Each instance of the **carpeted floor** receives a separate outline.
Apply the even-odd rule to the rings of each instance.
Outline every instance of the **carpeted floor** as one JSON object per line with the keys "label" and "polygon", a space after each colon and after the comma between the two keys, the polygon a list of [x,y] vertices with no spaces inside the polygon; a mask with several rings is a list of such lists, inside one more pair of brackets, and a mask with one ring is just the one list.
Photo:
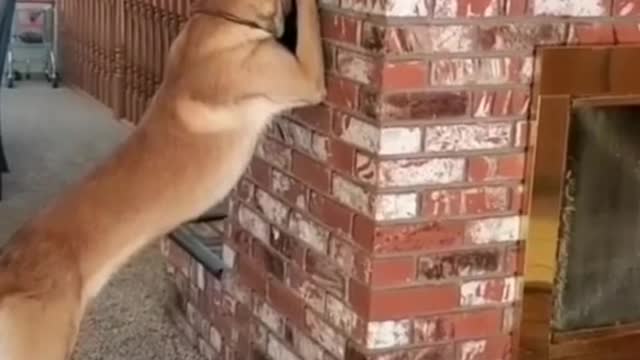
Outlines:
{"label": "carpeted floor", "polygon": [[[67,184],[81,175],[113,149],[127,135],[127,128],[113,120],[107,109],[88,97],[63,88],[54,90],[42,83],[19,83],[17,89],[3,89],[0,93],[0,106],[3,136],[11,172],[4,180],[5,198],[0,204],[0,243],[6,240],[25,219]],[[84,322],[75,360],[174,360],[192,360],[201,359],[183,337],[175,329],[170,319],[165,315],[164,308],[168,295],[168,287],[164,277],[163,260],[156,247],[152,247],[135,259],[116,276],[97,300]]]}

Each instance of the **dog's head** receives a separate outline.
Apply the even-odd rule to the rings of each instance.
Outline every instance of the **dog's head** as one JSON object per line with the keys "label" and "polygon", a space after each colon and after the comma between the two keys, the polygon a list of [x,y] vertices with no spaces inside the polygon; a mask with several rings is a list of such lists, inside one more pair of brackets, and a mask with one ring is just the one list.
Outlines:
{"label": "dog's head", "polygon": [[285,22],[285,18],[292,8],[292,0],[194,0],[191,11],[223,16],[229,19],[236,19],[245,23],[249,23],[268,31],[279,37],[284,33]]}

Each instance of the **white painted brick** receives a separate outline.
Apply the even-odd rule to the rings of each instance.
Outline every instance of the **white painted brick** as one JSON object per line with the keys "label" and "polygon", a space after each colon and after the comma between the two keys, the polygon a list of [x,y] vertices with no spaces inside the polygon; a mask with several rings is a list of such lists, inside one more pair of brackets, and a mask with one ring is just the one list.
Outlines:
{"label": "white painted brick", "polygon": [[265,217],[266,217],[272,222],[280,226],[286,226],[289,211],[288,207],[264,191],[258,190],[256,193],[256,200],[258,207],[261,211]]}
{"label": "white painted brick", "polygon": [[324,353],[323,349],[306,336],[300,331],[295,330],[294,335],[294,347],[304,360],[325,360]]}
{"label": "white painted brick", "polygon": [[409,320],[402,320],[398,321],[369,322],[366,343],[368,349],[374,350],[409,345],[410,341],[410,328],[411,324]]}
{"label": "white painted brick", "polygon": [[288,169],[292,161],[292,154],[290,149],[286,149],[283,145],[277,143],[271,140],[263,139],[256,148],[256,155],[260,158],[280,168]]}
{"label": "white painted brick", "polygon": [[374,153],[377,153],[380,146],[380,130],[375,126],[354,117],[350,117],[345,115],[347,120],[338,123],[342,124],[342,128],[338,130],[339,138],[349,143],[367,150]]}
{"label": "white painted brick", "polygon": [[375,216],[376,220],[394,220],[412,218],[417,216],[417,204],[418,198],[417,194],[412,193],[408,194],[387,194],[376,196],[376,207]]}
{"label": "white painted brick", "polygon": [[384,128],[381,130],[380,147],[380,155],[386,155],[401,154],[416,153],[421,151],[422,132],[420,128],[404,128],[399,127],[395,128]]}
{"label": "white painted brick", "polygon": [[301,359],[297,356],[281,343],[273,336],[269,336],[268,346],[267,350],[267,354],[273,359],[284,360],[299,360]]}
{"label": "white painted brick", "polygon": [[465,160],[460,158],[434,158],[436,159],[413,160],[408,160],[384,161],[380,163],[378,184],[383,187],[398,186],[408,186],[438,184],[445,184],[459,182],[464,179],[465,169]]}
{"label": "white painted brick", "polygon": [[606,2],[603,0],[533,0],[533,9],[534,15],[538,16],[542,15],[557,16],[593,17],[599,16],[603,16],[607,14]]}
{"label": "white painted brick", "polygon": [[351,51],[340,51],[337,52],[336,61],[339,73],[346,78],[360,82],[368,85],[375,70],[373,61],[365,58]]}
{"label": "white painted brick", "polygon": [[311,149],[312,135],[311,131],[303,126],[293,121],[286,118],[279,118],[274,124],[275,128],[274,130],[284,137],[284,142],[294,146],[305,151],[309,151]]}
{"label": "white painted brick", "polygon": [[360,186],[339,176],[335,175],[332,182],[332,187],[333,195],[342,203],[347,206],[360,211],[366,214],[371,214],[371,201],[368,192]]}
{"label": "white painted brick", "polygon": [[495,218],[476,220],[468,222],[466,230],[466,238],[475,244],[485,244],[497,242],[510,242],[519,240],[521,232],[521,216],[510,216],[508,217]]}
{"label": "white painted brick", "polygon": [[269,329],[277,334],[283,334],[284,330],[284,321],[280,314],[279,314],[272,308],[266,303],[261,301],[256,301],[254,305],[254,315],[260,319]]}
{"label": "white painted brick", "polygon": [[430,14],[429,9],[427,6],[430,2],[423,0],[390,0],[381,3],[386,3],[386,8],[385,15],[393,17],[409,17],[426,16]]}
{"label": "white painted brick", "polygon": [[430,152],[464,151],[494,149],[509,147],[511,144],[512,125],[509,123],[490,123],[492,124],[456,125],[443,125],[427,127],[425,131],[425,151]]}
{"label": "white painted brick", "polygon": [[316,134],[313,134],[311,152],[314,157],[322,161],[326,161],[328,158],[328,137]]}
{"label": "white painted brick", "polygon": [[427,39],[421,39],[419,40],[432,45],[432,51],[441,53],[452,52],[450,53],[468,52],[473,50],[476,43],[475,37],[473,33],[474,29],[473,27],[461,25],[448,25],[441,27],[433,27],[422,34]]}
{"label": "white painted brick", "polygon": [[231,269],[234,267],[235,263],[236,256],[236,252],[230,247],[228,245],[224,244],[222,248],[222,256],[224,265],[228,268]]}
{"label": "white painted brick", "polygon": [[196,262],[196,283],[197,287],[201,290],[203,290],[205,286],[205,271],[203,265],[198,262]]}
{"label": "white painted brick", "polygon": [[258,323],[252,323],[252,332],[253,342],[258,346],[260,350],[266,352],[267,348],[268,340],[268,335],[269,333],[266,327]]}
{"label": "white painted brick", "polygon": [[275,193],[279,194],[283,194],[289,191],[291,187],[291,182],[290,178],[279,171],[275,170],[272,173],[272,189]]}
{"label": "white painted brick", "polygon": [[307,310],[306,315],[306,322],[310,332],[311,337],[317,341],[327,350],[333,355],[341,359],[344,358],[346,345],[346,338],[337,332],[331,327],[325,323],[311,311]]}
{"label": "white painted brick", "polygon": [[342,302],[329,294],[326,301],[326,310],[327,316],[330,322],[339,329],[343,329],[348,334],[353,334],[358,324],[359,320],[354,311],[349,308]]}
{"label": "white painted brick", "polygon": [[198,349],[205,359],[210,360],[217,360],[217,356],[215,352],[211,346],[203,339],[199,337],[198,342]]}
{"label": "white painted brick", "polygon": [[375,185],[377,181],[377,177],[378,171],[377,162],[370,157],[361,153],[357,152],[356,155],[356,177],[361,180],[370,184]]}
{"label": "white painted brick", "polygon": [[251,234],[258,239],[266,243],[268,242],[269,238],[269,225],[261,218],[251,210],[244,206],[240,206],[238,210],[238,221],[241,226]]}
{"label": "white painted brick", "polygon": [[487,344],[487,340],[476,340],[472,341],[466,341],[460,345],[460,360],[473,360],[478,359],[482,357],[486,349]]}
{"label": "white painted brick", "polygon": [[[522,283],[521,278],[514,277],[503,279],[490,279],[471,281],[462,284],[460,288],[460,304],[465,307],[474,306],[480,306],[498,304],[507,304],[520,300],[522,289]],[[499,299],[496,299],[496,294],[499,294]]]}
{"label": "white painted brick", "polygon": [[[245,286],[240,283],[234,273],[230,275],[223,275],[221,283],[223,289],[227,292],[235,299],[239,302],[248,305],[251,303],[251,290]],[[226,274],[230,274],[228,271]],[[218,288],[217,291],[221,291]]]}
{"label": "white painted brick", "polygon": [[328,239],[330,234],[328,230],[308,220],[302,215],[299,213],[294,213],[291,217],[289,223],[289,231],[308,245],[318,251],[326,254],[328,243]]}
{"label": "white painted brick", "polygon": [[222,337],[220,333],[215,327],[211,326],[210,328],[209,335],[209,341],[215,351],[219,353],[222,351],[222,347],[223,345],[222,341]]}
{"label": "white painted brick", "polygon": [[513,60],[510,58],[472,58],[470,59],[450,59],[435,61],[432,66],[431,73],[432,82],[439,85],[456,86],[469,85],[473,84],[478,85],[496,85],[508,83],[512,80],[511,68]]}

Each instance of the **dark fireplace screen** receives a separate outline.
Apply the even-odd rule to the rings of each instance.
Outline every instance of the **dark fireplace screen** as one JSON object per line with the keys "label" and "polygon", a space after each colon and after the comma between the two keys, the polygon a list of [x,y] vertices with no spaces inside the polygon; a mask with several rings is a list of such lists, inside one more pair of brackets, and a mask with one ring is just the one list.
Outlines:
{"label": "dark fireplace screen", "polygon": [[602,328],[640,321],[640,106],[603,106],[599,107],[579,107],[573,111],[570,123],[565,172],[563,201],[559,233],[558,267],[553,319],[553,328],[559,332]]}

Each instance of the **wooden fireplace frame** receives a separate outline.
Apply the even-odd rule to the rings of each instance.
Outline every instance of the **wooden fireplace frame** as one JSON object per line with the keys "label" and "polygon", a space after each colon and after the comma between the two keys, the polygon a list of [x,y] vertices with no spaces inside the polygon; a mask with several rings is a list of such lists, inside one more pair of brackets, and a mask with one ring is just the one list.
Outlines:
{"label": "wooden fireplace frame", "polygon": [[528,207],[529,221],[525,236],[527,240],[525,260],[525,283],[520,344],[520,360],[570,359],[593,360],[636,359],[640,350],[640,324],[558,334],[554,333],[551,324],[559,247],[559,230],[563,190],[567,143],[557,139],[567,139],[572,109],[584,106],[640,105],[640,46],[604,45],[603,46],[547,47],[537,50],[532,106],[533,129],[529,151],[528,184]]}

